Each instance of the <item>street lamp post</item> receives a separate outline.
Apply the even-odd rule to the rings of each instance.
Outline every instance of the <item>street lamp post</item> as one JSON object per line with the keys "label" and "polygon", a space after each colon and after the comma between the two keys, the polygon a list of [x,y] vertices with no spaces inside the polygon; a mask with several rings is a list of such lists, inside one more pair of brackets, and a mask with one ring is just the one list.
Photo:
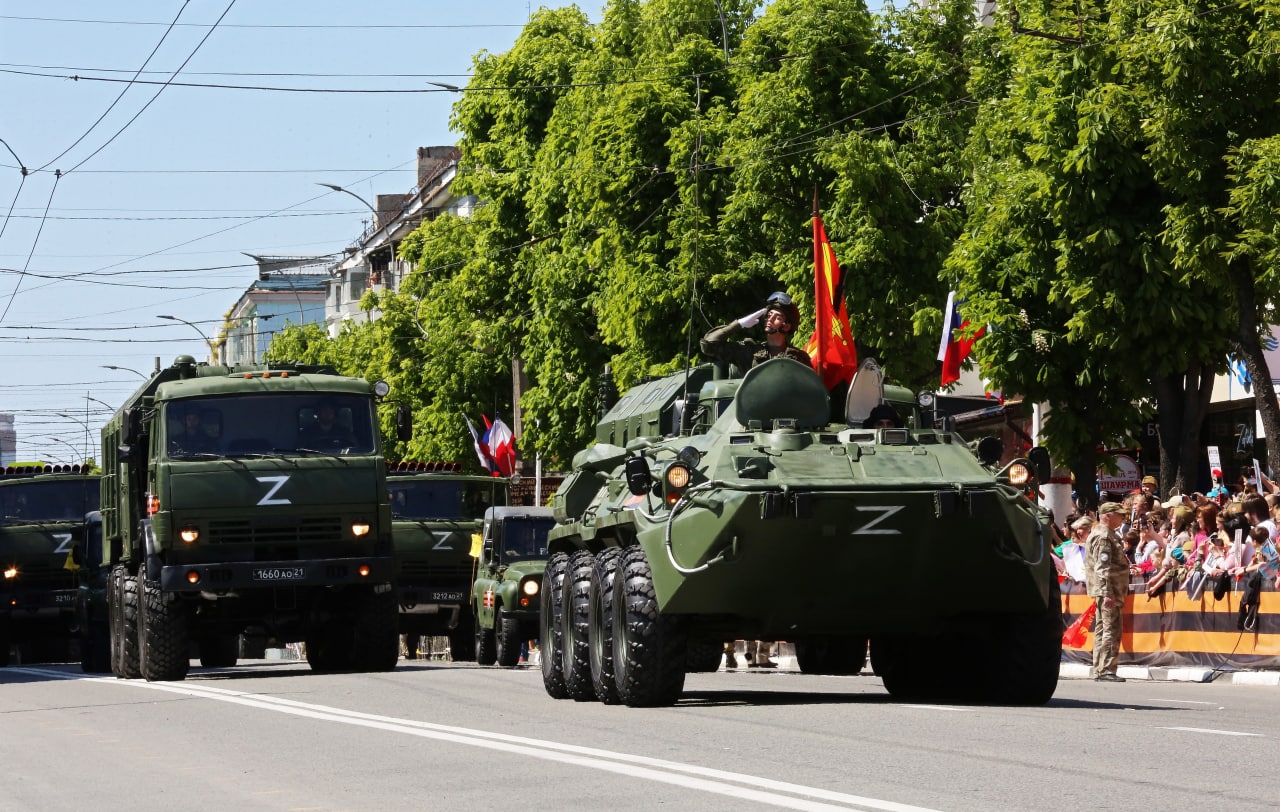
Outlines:
{"label": "street lamp post", "polygon": [[198,326],[191,322],[172,315],[157,315],[157,318],[180,322],[189,326],[197,332],[202,338],[210,349],[210,359],[213,365],[218,365],[218,357],[217,344],[211,340]]}
{"label": "street lamp post", "polygon": [[80,462],[83,463],[87,461],[87,456],[80,456],[80,452],[72,445],[64,440],[50,435],[42,435],[43,439],[52,440],[70,448],[73,453],[72,462],[73,464],[77,457],[80,457]]}
{"label": "street lamp post", "polygon": [[133,373],[146,380],[148,376],[138,371],[130,368],[112,365],[101,365],[101,368],[103,368],[115,371],[128,371]]}
{"label": "street lamp post", "polygon": [[73,421],[80,424],[84,430],[85,441],[83,459],[88,459],[88,451],[90,443],[89,439],[91,431],[88,422],[77,417],[64,413],[55,413],[56,415]]}
{"label": "street lamp post", "polygon": [[377,209],[362,197],[347,189],[338,185],[326,183],[318,183],[315,185],[320,185],[331,190],[347,194],[357,199],[369,208],[374,217],[374,223],[376,224]]}

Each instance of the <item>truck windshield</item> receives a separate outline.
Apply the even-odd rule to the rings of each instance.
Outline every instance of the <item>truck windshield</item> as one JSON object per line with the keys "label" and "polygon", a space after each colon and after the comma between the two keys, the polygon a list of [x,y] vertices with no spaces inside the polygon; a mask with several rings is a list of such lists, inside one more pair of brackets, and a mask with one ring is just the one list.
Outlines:
{"label": "truck windshield", "polygon": [[487,509],[495,505],[505,506],[505,488],[494,482],[435,481],[392,478],[389,482],[393,518],[420,520],[460,520],[477,521],[482,520]]}
{"label": "truck windshield", "polygon": [[83,521],[86,513],[99,509],[99,482],[95,479],[90,480],[77,479],[60,481],[18,481],[0,486],[0,514],[6,522],[23,521]]}
{"label": "truck windshield", "polygon": [[313,453],[340,455],[372,454],[376,446],[372,402],[371,398],[356,395],[298,392],[281,394],[254,394],[185,399],[166,403],[160,423],[164,450],[170,459],[191,459]]}
{"label": "truck windshield", "polygon": [[503,560],[547,558],[547,533],[555,525],[554,518],[519,518],[514,517],[503,520],[502,534]]}

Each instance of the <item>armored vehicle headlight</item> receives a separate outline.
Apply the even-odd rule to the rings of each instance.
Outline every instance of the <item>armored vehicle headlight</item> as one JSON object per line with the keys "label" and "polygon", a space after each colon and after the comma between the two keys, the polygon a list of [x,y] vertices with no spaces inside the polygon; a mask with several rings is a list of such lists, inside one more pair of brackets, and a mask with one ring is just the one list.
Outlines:
{"label": "armored vehicle headlight", "polygon": [[526,579],[521,587],[522,592],[526,595],[531,597],[539,593],[540,585],[538,579]]}
{"label": "armored vehicle headlight", "polygon": [[200,533],[199,529],[196,527],[188,526],[180,529],[179,534],[182,541],[186,543],[194,543],[199,539]]}
{"label": "armored vehicle headlight", "polygon": [[1017,486],[1022,486],[1028,483],[1031,479],[1031,474],[1029,469],[1023,462],[1015,462],[1010,464],[1007,470],[1007,474],[1010,484]]}
{"label": "armored vehicle headlight", "polygon": [[362,537],[370,533],[371,527],[368,522],[357,521],[352,523],[351,528],[353,535],[357,537]]}
{"label": "armored vehicle headlight", "polygon": [[11,580],[17,577],[18,573],[18,569],[12,566],[5,569],[3,574],[6,580]]}
{"label": "armored vehicle headlight", "polygon": [[669,466],[666,471],[665,476],[668,486],[674,489],[683,489],[687,487],[691,478],[691,472],[689,468],[682,464],[677,463]]}

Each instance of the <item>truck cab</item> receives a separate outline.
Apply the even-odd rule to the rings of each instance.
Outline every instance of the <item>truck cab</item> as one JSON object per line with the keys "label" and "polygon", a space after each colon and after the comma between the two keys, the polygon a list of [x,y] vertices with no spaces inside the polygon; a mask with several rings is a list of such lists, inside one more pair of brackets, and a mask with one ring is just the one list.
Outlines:
{"label": "truck cab", "polygon": [[517,666],[520,657],[521,644],[536,637],[541,603],[542,578],[548,556],[547,534],[555,524],[554,510],[544,507],[495,507],[485,513],[481,547],[472,595],[476,621],[475,628],[476,661],[482,665]]}

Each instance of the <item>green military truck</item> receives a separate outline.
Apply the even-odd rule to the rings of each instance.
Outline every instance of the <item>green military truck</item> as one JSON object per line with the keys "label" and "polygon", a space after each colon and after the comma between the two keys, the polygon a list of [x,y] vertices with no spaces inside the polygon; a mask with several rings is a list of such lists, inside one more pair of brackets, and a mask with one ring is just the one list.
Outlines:
{"label": "green military truck", "polygon": [[228,367],[199,364],[185,354],[157,372],[128,399],[102,430],[102,556],[113,566],[107,583],[111,669],[117,676],[179,681],[187,675],[192,644],[204,666],[235,665],[240,636],[306,643],[306,660],[316,672],[392,670],[398,659],[397,616],[386,469],[381,449],[376,400],[388,393],[385,383],[340,376],[330,367],[281,364]]}
{"label": "green military truck", "polygon": [[552,509],[541,507],[496,507],[486,512],[480,553],[472,595],[475,612],[475,660],[482,665],[517,666],[523,642],[537,637],[542,581],[548,557],[547,535],[556,522]]}
{"label": "green military truck", "polygon": [[474,661],[474,621],[469,602],[476,558],[472,557],[472,538],[480,534],[486,510],[491,506],[507,505],[509,481],[489,476],[464,474],[460,464],[453,462],[405,462],[389,463],[388,477],[397,578],[397,591],[401,634],[414,638],[425,635],[447,636],[453,661]]}
{"label": "green military truck", "polygon": [[83,543],[75,549],[75,556],[78,564],[77,593],[75,608],[80,645],[80,658],[82,670],[86,673],[105,673],[111,671],[107,597],[107,587],[112,567],[102,554],[102,528],[101,513],[95,510],[85,516]]}
{"label": "green military truck", "polygon": [[74,551],[82,543],[86,514],[97,509],[99,497],[98,475],[81,465],[40,465],[11,466],[0,470],[0,596],[0,666],[9,664],[13,645],[21,648],[23,661],[65,661],[71,658],[72,643],[77,631],[75,604],[77,581]]}

